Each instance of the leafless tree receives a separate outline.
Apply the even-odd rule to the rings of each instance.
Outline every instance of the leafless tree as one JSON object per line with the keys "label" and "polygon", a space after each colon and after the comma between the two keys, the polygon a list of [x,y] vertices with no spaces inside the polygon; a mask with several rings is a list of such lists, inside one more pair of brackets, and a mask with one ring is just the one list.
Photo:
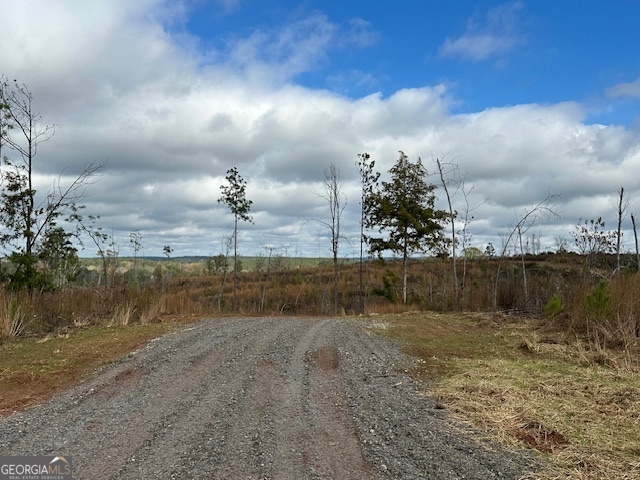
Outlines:
{"label": "leafless tree", "polygon": [[[433,160],[437,167],[441,185],[443,188],[447,202],[448,210],[448,220],[450,221],[451,229],[452,272],[452,276],[455,298],[456,306],[459,302],[460,283],[458,279],[457,268],[457,254],[456,256],[457,244],[455,222],[457,214],[453,208],[452,198],[456,191],[450,193],[449,186],[449,181],[444,177],[449,175],[454,171],[458,172],[458,167],[450,162],[444,163],[444,156],[443,159],[436,158]],[[445,165],[447,170],[445,172]]]}
{"label": "leafless tree", "polygon": [[502,251],[498,263],[496,275],[494,281],[494,308],[497,308],[497,296],[499,281],[499,277],[501,270],[501,260],[506,256],[509,246],[515,238],[518,242],[516,249],[520,251],[522,267],[523,285],[525,300],[525,304],[528,300],[528,291],[527,278],[522,237],[527,231],[542,219],[553,217],[558,218],[560,217],[555,208],[555,203],[559,196],[550,194],[546,198],[537,204],[525,209],[521,215],[516,215],[516,225],[504,236]]}
{"label": "leafless tree", "polygon": [[[484,202],[474,206],[469,204],[469,197],[474,188],[472,184],[468,185],[466,181],[467,174],[461,172],[458,164],[451,162],[445,162],[446,154],[440,159],[433,159],[438,169],[439,179],[445,193],[451,227],[452,269],[452,276],[455,298],[458,305],[466,284],[466,278],[467,256],[463,256],[462,263],[462,274],[460,279],[458,268],[458,261],[457,250],[459,246],[464,253],[469,245],[470,237],[468,228],[473,216],[473,212],[479,208]],[[460,217],[453,207],[454,199],[460,192],[464,198],[464,208]],[[459,217],[458,227],[455,221]]]}
{"label": "leafless tree", "polygon": [[638,238],[637,227],[636,218],[636,214],[634,213],[635,214],[631,214],[631,218],[634,235],[635,247],[636,260],[638,272],[640,272],[640,254]]}
{"label": "leafless tree", "polygon": [[316,220],[320,223],[324,225],[329,229],[331,238],[331,245],[333,264],[333,306],[334,314],[338,314],[339,304],[339,247],[341,236],[340,225],[343,212],[347,204],[346,196],[342,192],[342,183],[339,169],[332,163],[329,168],[324,171],[324,177],[323,182],[324,192],[318,195],[327,201],[329,208],[329,221]]}
{"label": "leafless tree", "polygon": [[34,162],[40,144],[52,138],[55,132],[55,125],[42,124],[40,114],[34,111],[33,96],[25,85],[21,85],[14,80],[12,88],[6,79],[0,77],[0,103],[5,121],[5,126],[2,130],[2,143],[15,152],[21,157],[21,162],[5,158],[3,162],[5,167],[3,174],[7,183],[8,195],[11,199],[19,211],[18,215],[6,214],[20,224],[18,228],[23,231],[11,233],[17,236],[21,236],[24,243],[24,253],[30,257],[37,238],[35,234],[36,210],[35,190],[33,184],[33,176]]}
{"label": "leafless tree", "polygon": [[622,230],[622,224],[626,216],[629,204],[629,199],[624,197],[624,189],[622,186],[618,189],[617,220],[616,249],[616,272],[619,272],[621,267],[621,241],[623,233]]}

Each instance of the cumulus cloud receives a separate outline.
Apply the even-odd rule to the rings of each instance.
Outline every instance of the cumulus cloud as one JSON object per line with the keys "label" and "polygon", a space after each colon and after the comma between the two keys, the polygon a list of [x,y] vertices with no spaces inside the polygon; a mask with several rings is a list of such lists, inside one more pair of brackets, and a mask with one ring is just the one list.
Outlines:
{"label": "cumulus cloud", "polygon": [[439,54],[444,57],[450,57],[477,62],[491,58],[504,56],[523,43],[524,39],[517,27],[517,15],[522,6],[520,1],[491,8],[482,20],[478,20],[476,15],[470,19],[464,32],[456,38],[447,38],[439,49]]}
{"label": "cumulus cloud", "polygon": [[[2,69],[30,87],[45,121],[58,124],[55,137],[41,148],[37,160],[38,188],[44,192],[60,171],[71,176],[86,163],[108,160],[102,180],[91,187],[86,212],[100,216],[105,228],[113,231],[125,254],[129,231],[141,231],[146,255],[161,255],[163,245],[172,244],[176,255],[219,253],[232,229],[232,219],[224,205],[217,203],[227,169],[236,166],[247,181],[255,224],[242,225],[241,252],[260,253],[265,245],[289,246],[300,255],[329,254],[326,229],[318,221],[329,209],[321,197],[323,172],[332,162],[340,169],[349,201],[343,224],[355,255],[358,231],[358,176],[355,164],[358,153],[369,152],[383,174],[393,165],[401,148],[412,160],[420,156],[432,172],[431,158],[447,154],[467,175],[467,183],[476,185],[468,201],[479,206],[471,226],[475,243],[494,242],[520,212],[551,194],[561,194],[564,223],[545,226],[546,231],[568,230],[581,217],[611,216],[615,210],[606,202],[622,184],[632,197],[640,194],[638,136],[622,127],[585,124],[585,109],[576,103],[514,105],[477,112],[454,113],[455,91],[443,84],[401,89],[388,95],[377,93],[353,99],[334,92],[296,86],[295,77],[330,60],[330,49],[369,45],[375,38],[368,24],[337,25],[318,12],[273,30],[257,30],[230,40],[224,51],[200,51],[183,33],[173,34],[166,20],[180,21],[181,9],[164,0],[114,1],[107,6],[93,2],[27,0],[12,3],[12,14],[0,17]],[[513,18],[520,7],[517,3],[489,13],[481,22],[471,22],[463,37],[493,34],[496,39],[516,39]],[[500,50],[495,45],[469,58],[487,58]],[[456,208],[462,212],[464,198],[456,197]],[[177,7],[176,17],[166,13]],[[35,9],[44,15],[30,16]]]}

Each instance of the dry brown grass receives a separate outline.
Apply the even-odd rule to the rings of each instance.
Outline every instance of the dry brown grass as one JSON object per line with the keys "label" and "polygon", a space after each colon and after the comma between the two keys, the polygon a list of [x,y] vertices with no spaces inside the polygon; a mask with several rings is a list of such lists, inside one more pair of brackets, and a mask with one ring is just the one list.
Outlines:
{"label": "dry brown grass", "polygon": [[[222,275],[188,275],[189,269],[173,272],[178,276],[151,283],[125,285],[116,281],[110,288],[98,287],[71,288],[51,293],[21,294],[17,296],[21,312],[25,315],[24,332],[28,334],[45,334],[76,325],[116,322],[143,323],[153,321],[157,311],[173,315],[259,314],[264,315],[324,315],[333,313],[333,272],[331,266],[273,269],[269,272],[243,272],[239,275],[236,295],[238,308],[233,312],[233,283]],[[499,310],[540,311],[553,294],[561,295],[573,320],[581,314],[575,306],[591,287],[594,280],[586,278],[582,263],[574,261],[573,270],[567,269],[567,263],[559,256],[527,261],[529,276],[529,296],[526,300],[522,294],[521,262],[508,260],[500,262],[500,277],[495,281],[498,263],[495,259],[480,259],[467,264],[466,287],[457,301],[452,288],[450,262],[435,259],[415,260],[409,264],[408,305],[401,304],[401,262],[367,262],[364,269],[366,313],[399,313],[408,309],[446,311],[456,310],[493,311],[495,299]],[[356,263],[341,266],[338,314],[360,314],[359,267]],[[617,310],[619,322],[605,325],[620,332],[631,333],[629,320],[640,313],[640,301],[632,303],[634,293],[628,293],[618,301],[635,307]],[[580,330],[580,323],[572,320],[566,327]],[[581,291],[576,285],[585,287]]]}
{"label": "dry brown grass", "polygon": [[139,320],[142,325],[145,325],[156,322],[160,317],[162,313],[162,308],[159,303],[155,303],[145,308],[139,312]]}
{"label": "dry brown grass", "polygon": [[423,358],[415,374],[431,379],[433,387],[424,394],[438,396],[442,404],[457,416],[488,433],[510,447],[526,447],[535,449],[551,461],[549,468],[535,476],[540,480],[563,479],[589,480],[602,479],[640,479],[640,370],[636,364],[628,364],[622,352],[607,351],[608,364],[600,364],[598,357],[604,353],[586,350],[584,345],[551,343],[544,341],[556,337],[540,331],[537,322],[524,322],[494,315],[475,315],[471,316],[422,314],[383,317],[390,334],[407,342],[409,352]]}
{"label": "dry brown grass", "polygon": [[11,294],[6,294],[0,298],[0,339],[14,338],[21,334],[24,329],[25,323],[24,324],[25,315],[16,296]]}

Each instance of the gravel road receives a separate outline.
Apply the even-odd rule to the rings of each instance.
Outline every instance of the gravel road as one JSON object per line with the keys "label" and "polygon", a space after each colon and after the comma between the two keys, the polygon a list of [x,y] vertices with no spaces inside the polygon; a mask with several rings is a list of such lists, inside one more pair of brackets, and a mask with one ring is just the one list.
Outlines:
{"label": "gravel road", "polygon": [[417,393],[421,388],[404,373],[413,363],[389,341],[371,332],[366,321],[348,319],[238,318],[205,320],[158,339],[138,351],[101,370],[79,386],[41,406],[0,419],[0,455],[71,455],[75,480],[136,479],[339,479],[520,479],[536,466],[535,456],[527,452],[509,452],[489,442],[453,421],[432,399]]}

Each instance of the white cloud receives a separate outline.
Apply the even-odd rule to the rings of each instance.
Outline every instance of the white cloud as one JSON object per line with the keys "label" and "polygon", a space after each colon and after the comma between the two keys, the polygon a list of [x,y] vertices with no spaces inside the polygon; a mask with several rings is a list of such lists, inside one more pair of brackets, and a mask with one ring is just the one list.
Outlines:
{"label": "white cloud", "polygon": [[378,39],[378,35],[370,22],[360,18],[352,18],[348,23],[348,29],[342,44],[348,47],[356,46],[357,47],[368,47],[375,44]]}
{"label": "white cloud", "polygon": [[606,95],[610,98],[627,97],[631,97],[640,98],[640,78],[634,81],[625,83],[620,83],[606,89]]}
{"label": "white cloud", "polygon": [[518,30],[517,15],[522,6],[520,1],[493,7],[489,10],[482,21],[477,21],[475,16],[470,19],[464,33],[453,39],[447,38],[438,51],[442,57],[455,57],[476,62],[491,58],[504,56],[523,43],[524,37]]}
{"label": "white cloud", "polygon": [[502,55],[509,52],[518,44],[518,40],[514,38],[491,35],[492,34],[481,34],[479,35],[465,35],[453,40],[447,38],[444,43],[440,48],[440,55],[447,57],[459,57],[465,60],[480,61],[488,58]]}
{"label": "white cloud", "polygon": [[237,11],[242,3],[242,0],[215,0],[215,2],[220,8],[222,14],[229,14]]}
{"label": "white cloud", "polygon": [[[384,173],[393,165],[401,148],[413,159],[420,156],[431,171],[430,157],[448,153],[475,186],[470,202],[480,206],[471,227],[477,242],[496,241],[518,212],[552,194],[561,194],[564,222],[543,227],[554,231],[574,225],[579,217],[612,216],[614,212],[603,199],[614,199],[616,187],[623,184],[633,199],[640,195],[640,139],[624,127],[585,124],[584,107],[575,103],[517,105],[460,114],[452,113],[455,95],[445,84],[403,89],[386,96],[378,93],[354,100],[325,90],[306,89],[292,83],[295,76],[327,60],[327,50],[342,47],[340,28],[318,13],[277,30],[257,32],[234,40],[226,53],[206,57],[219,59],[205,66],[190,43],[171,35],[158,11],[171,4],[158,0],[109,2],[109,7],[93,2],[12,1],[11,14],[0,17],[0,31],[7,33],[0,45],[3,72],[29,85],[46,121],[58,123],[56,136],[41,148],[37,161],[39,188],[45,189],[53,177],[65,170],[71,176],[87,162],[109,159],[102,178],[86,200],[87,212],[100,215],[105,228],[114,230],[124,255],[130,231],[141,230],[146,255],[161,255],[163,245],[172,244],[176,255],[218,253],[231,229],[231,218],[224,206],[217,203],[226,170],[235,165],[248,183],[247,196],[252,200],[255,225],[242,225],[241,252],[261,252],[264,245],[294,245],[300,255],[330,254],[323,226],[307,220],[320,217],[328,208],[317,195],[324,170],[333,162],[341,169],[349,204],[343,226],[357,245],[358,215],[357,153],[369,152]],[[494,11],[483,24],[469,26],[469,35],[508,23],[508,16]],[[32,11],[43,11],[43,16],[29,17]]]}
{"label": "white cloud", "polygon": [[228,64],[235,70],[259,83],[264,84],[271,81],[277,84],[283,83],[299,74],[315,68],[327,61],[327,50],[336,39],[337,26],[328,21],[325,15],[317,13],[303,19],[287,24],[284,28],[268,30],[256,30],[249,36],[230,40],[227,57]]}

